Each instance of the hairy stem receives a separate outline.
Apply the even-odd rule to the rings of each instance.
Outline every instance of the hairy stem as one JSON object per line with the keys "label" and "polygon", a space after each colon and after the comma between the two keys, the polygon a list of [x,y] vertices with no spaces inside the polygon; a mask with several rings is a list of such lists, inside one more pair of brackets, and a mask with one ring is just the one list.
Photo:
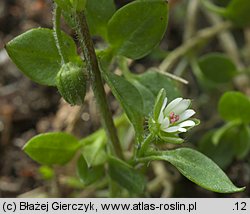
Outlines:
{"label": "hairy stem", "polygon": [[197,14],[198,14],[199,2],[200,4],[199,0],[189,0],[187,8],[187,12],[185,24],[185,28],[183,36],[183,41],[185,41],[189,39],[195,34],[196,30]]}
{"label": "hairy stem", "polygon": [[84,12],[76,12],[76,17],[77,25],[76,29],[79,39],[80,44],[85,60],[90,77],[93,91],[96,99],[99,110],[101,114],[102,119],[102,123],[110,141],[110,148],[113,153],[118,157],[123,159],[122,149],[121,148],[112,117],[112,115],[107,101],[106,96],[104,89],[100,71],[94,47],[86,20]]}
{"label": "hairy stem", "polygon": [[60,26],[61,12],[62,12],[60,6],[59,8],[57,4],[55,4],[53,20],[53,23],[54,37],[59,54],[61,57],[62,64],[64,64],[68,62],[68,59],[66,53],[64,52],[63,45],[62,37],[61,32]]}

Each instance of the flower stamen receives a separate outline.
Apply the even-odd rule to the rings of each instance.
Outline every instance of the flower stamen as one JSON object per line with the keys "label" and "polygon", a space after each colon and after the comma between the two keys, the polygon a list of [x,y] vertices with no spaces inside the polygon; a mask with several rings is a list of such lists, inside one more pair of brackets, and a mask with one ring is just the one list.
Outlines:
{"label": "flower stamen", "polygon": [[171,125],[172,124],[178,121],[180,117],[178,116],[180,115],[175,115],[174,111],[173,113],[172,111],[169,116],[170,120]]}

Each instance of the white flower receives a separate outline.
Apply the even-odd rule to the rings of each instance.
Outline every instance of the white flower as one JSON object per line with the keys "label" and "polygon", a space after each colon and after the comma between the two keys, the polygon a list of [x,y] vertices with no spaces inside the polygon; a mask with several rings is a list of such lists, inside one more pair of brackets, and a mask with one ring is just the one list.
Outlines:
{"label": "white flower", "polygon": [[192,128],[196,125],[194,121],[192,120],[187,120],[196,113],[195,112],[195,111],[191,109],[188,109],[190,105],[191,101],[189,99],[177,98],[172,101],[167,105],[167,98],[165,98],[161,108],[160,113],[158,118],[158,122],[160,125],[160,129],[165,132],[167,133],[186,132],[188,128]]}

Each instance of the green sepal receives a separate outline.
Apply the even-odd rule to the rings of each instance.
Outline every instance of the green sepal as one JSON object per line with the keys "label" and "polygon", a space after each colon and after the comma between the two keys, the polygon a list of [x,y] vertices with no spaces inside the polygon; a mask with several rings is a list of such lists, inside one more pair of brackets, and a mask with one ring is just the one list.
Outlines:
{"label": "green sepal", "polygon": [[180,144],[182,144],[184,141],[185,140],[173,134],[168,133],[161,131],[160,131],[158,136],[159,136],[160,139],[165,143]]}
{"label": "green sepal", "polygon": [[154,120],[157,121],[160,114],[160,110],[161,111],[164,100],[166,97],[166,93],[165,89],[162,88],[159,92],[155,101],[155,103],[153,112]]}

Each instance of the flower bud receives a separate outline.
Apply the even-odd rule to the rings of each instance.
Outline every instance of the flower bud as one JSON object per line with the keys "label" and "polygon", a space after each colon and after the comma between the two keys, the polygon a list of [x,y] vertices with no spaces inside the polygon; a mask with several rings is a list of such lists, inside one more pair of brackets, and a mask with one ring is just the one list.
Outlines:
{"label": "flower bud", "polygon": [[56,80],[56,84],[59,91],[61,95],[64,99],[66,101],[70,104],[73,105],[79,105],[83,104],[85,95],[86,93],[86,76],[84,72],[84,68],[81,67],[77,64],[70,62],[68,63],[63,65],[57,75]]}

